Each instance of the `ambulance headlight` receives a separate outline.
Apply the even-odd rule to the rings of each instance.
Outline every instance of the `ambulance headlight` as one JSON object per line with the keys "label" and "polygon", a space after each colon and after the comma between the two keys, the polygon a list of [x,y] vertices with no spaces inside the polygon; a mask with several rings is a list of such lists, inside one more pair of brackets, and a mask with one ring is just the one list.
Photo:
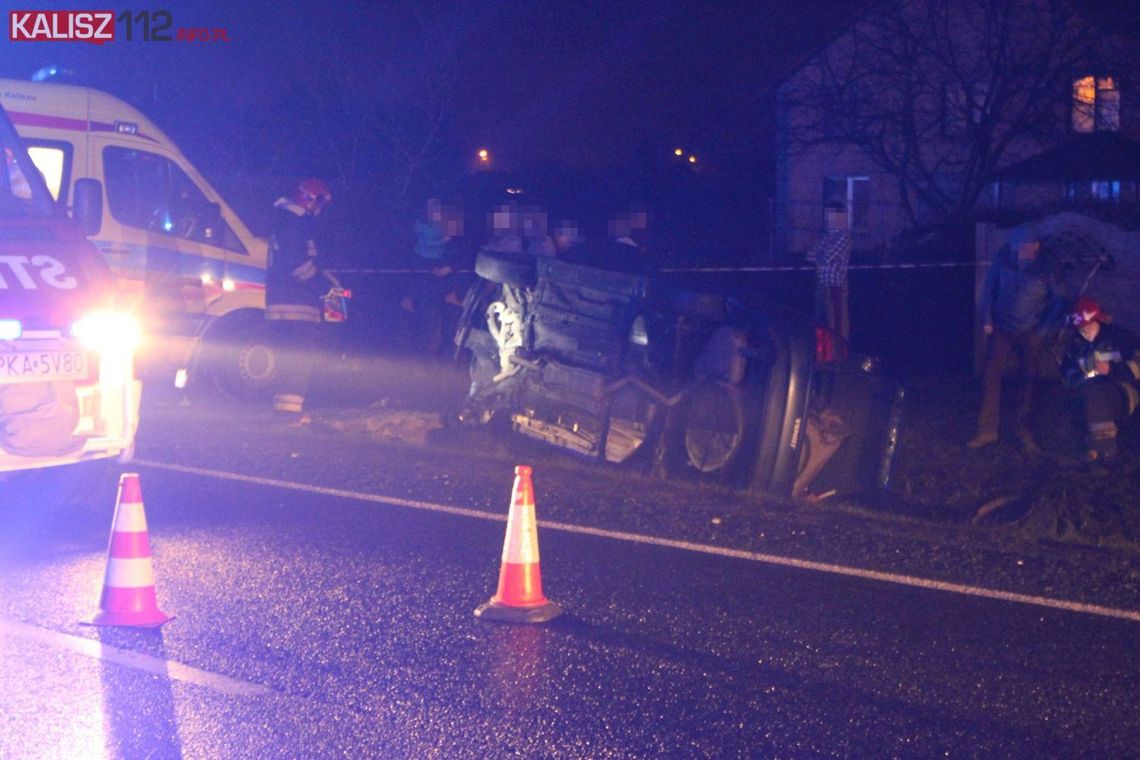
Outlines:
{"label": "ambulance headlight", "polygon": [[142,336],[141,325],[134,315],[126,312],[104,311],[89,314],[74,323],[71,328],[71,335],[77,339],[84,348],[105,353],[111,350],[128,353],[132,352],[139,346]]}

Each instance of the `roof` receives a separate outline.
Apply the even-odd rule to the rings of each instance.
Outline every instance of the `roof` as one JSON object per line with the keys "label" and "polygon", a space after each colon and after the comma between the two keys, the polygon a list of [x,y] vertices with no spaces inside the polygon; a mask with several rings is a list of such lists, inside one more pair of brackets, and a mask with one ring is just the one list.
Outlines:
{"label": "roof", "polygon": [[1026,182],[1057,182],[1127,180],[1140,180],[1140,143],[1123,136],[1119,132],[1099,131],[1079,135],[1059,146],[1003,168],[994,174],[994,179],[1003,181]]}

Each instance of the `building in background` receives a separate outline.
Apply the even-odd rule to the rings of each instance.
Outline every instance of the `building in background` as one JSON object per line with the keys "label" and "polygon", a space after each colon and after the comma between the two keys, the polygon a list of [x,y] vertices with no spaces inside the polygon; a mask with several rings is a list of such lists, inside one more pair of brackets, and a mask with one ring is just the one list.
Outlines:
{"label": "building in background", "polygon": [[[981,213],[1018,211],[1008,184],[1021,175],[1000,173],[1007,168],[1042,155],[1042,166],[1076,153],[1105,155],[1097,162],[1110,165],[1115,151],[1131,152],[1129,137],[1140,137],[1140,88],[1134,75],[1138,58],[1136,41],[1090,23],[1073,5],[1057,0],[891,0],[874,5],[861,19],[801,63],[776,89],[776,175],[772,207],[772,256],[777,259],[796,259],[816,243],[824,231],[824,208],[838,203],[846,206],[856,249],[891,251],[905,231],[971,222]],[[1135,177],[1092,175],[1060,179],[1061,201],[1135,199]]]}

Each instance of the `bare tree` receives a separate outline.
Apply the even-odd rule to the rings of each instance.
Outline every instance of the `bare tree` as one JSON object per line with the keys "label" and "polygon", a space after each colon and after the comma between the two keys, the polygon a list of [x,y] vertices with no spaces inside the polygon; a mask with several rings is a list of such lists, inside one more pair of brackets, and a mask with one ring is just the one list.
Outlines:
{"label": "bare tree", "polygon": [[1095,64],[1098,48],[1094,32],[1065,0],[888,0],[876,4],[852,29],[812,59],[781,90],[780,97],[789,110],[789,134],[792,150],[823,144],[850,144],[897,181],[898,193],[910,224],[967,217],[987,183],[989,175],[1018,152],[1066,129],[1074,73]]}
{"label": "bare tree", "polygon": [[417,4],[399,7],[379,4],[354,11],[359,15],[333,30],[315,29],[290,58],[280,62],[279,81],[286,83],[271,108],[260,114],[249,140],[258,143],[259,150],[287,176],[306,166],[331,178],[355,197],[366,197],[391,209],[404,204],[415,180],[421,176],[438,156],[442,135],[451,113],[457,68],[456,34],[445,23],[429,21]]}

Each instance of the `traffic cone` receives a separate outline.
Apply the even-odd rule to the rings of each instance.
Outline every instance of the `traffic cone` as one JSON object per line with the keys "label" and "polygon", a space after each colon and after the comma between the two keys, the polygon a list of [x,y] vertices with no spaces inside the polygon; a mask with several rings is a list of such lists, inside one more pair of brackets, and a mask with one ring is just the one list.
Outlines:
{"label": "traffic cone", "polygon": [[543,595],[541,581],[534,494],[530,466],[516,466],[497,592],[489,601],[476,609],[475,616],[481,619],[503,622],[530,623],[546,622],[561,614],[561,608]]}
{"label": "traffic cone", "polygon": [[157,627],[173,618],[158,608],[156,598],[147,527],[138,473],[126,473],[121,476],[109,544],[107,565],[99,612],[86,624],[102,626]]}

